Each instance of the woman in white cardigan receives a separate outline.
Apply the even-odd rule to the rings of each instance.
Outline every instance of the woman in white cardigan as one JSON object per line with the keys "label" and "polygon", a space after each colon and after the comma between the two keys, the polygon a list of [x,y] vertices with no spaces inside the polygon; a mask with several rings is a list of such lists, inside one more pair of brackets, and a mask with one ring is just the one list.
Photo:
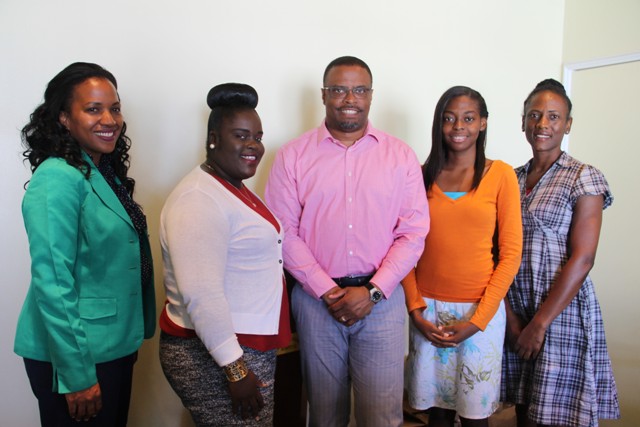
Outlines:
{"label": "woman in white cardigan", "polygon": [[264,153],[261,122],[256,110],[258,95],[252,87],[242,84],[228,83],[213,87],[206,98],[212,110],[209,119],[205,161],[184,177],[167,199],[161,215],[160,235],[164,265],[164,282],[168,300],[160,318],[160,358],[165,375],[198,426],[247,425],[272,426],[273,410],[273,390],[277,348],[286,346],[290,339],[287,296],[283,281],[282,258],[283,227],[260,199],[243,184],[243,180],[253,176]]}

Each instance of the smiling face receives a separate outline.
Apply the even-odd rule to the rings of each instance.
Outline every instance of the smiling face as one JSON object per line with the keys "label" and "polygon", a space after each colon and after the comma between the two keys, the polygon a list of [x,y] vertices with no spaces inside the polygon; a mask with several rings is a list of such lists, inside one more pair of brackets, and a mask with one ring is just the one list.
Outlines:
{"label": "smiling face", "polygon": [[569,117],[567,102],[559,95],[550,91],[542,91],[533,96],[526,106],[522,124],[522,129],[534,152],[541,153],[547,152],[554,155],[559,155],[561,150],[561,145],[564,134],[569,134],[573,118]]}
{"label": "smiling face", "polygon": [[443,120],[442,131],[444,141],[449,151],[462,153],[463,152],[473,151],[474,155],[478,138],[480,132],[485,130],[487,125],[487,118],[481,117],[478,102],[465,95],[456,97],[450,100],[443,113]]}
{"label": "smiling face", "polygon": [[221,123],[218,131],[210,131],[210,143],[214,143],[214,148],[210,153],[208,162],[215,169],[216,173],[236,187],[240,188],[243,180],[254,176],[265,150],[262,142],[263,132],[260,117],[254,109],[242,109],[225,116]]}
{"label": "smiling face", "polygon": [[92,159],[95,164],[99,163],[102,154],[107,154],[113,152],[122,129],[123,123],[120,102],[116,89],[109,80],[101,78],[89,78],[75,87],[72,96],[69,111],[64,111],[60,114],[59,121],[65,127],[80,146]]}
{"label": "smiling face", "polygon": [[[326,125],[332,136],[344,143],[351,143],[363,136],[368,120],[368,116],[373,92],[368,91],[363,98],[356,98],[350,89],[343,98],[333,98],[328,91],[323,89],[322,98],[326,111]],[[365,68],[356,65],[352,66],[341,65],[331,68],[328,72],[324,83],[325,87],[341,86],[351,89],[357,87],[371,88],[372,84],[371,77]]]}

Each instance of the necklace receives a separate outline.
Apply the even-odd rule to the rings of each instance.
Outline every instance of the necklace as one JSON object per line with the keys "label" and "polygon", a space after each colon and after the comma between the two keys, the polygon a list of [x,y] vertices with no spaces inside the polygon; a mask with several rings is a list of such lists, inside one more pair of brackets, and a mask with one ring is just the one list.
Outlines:
{"label": "necklace", "polygon": [[229,184],[229,186],[243,198],[252,206],[257,209],[257,204],[253,200],[250,195],[251,194],[244,184],[242,182],[240,183],[241,187],[239,188],[234,185],[226,179],[219,174],[213,167],[206,162],[203,162],[204,167],[207,168],[210,174],[219,177]]}
{"label": "necklace", "polygon": [[[241,184],[242,186],[238,191],[247,201],[250,204],[255,208],[257,207],[257,204],[251,199],[249,190],[243,185],[245,184]],[[244,188],[244,193],[243,191]]]}

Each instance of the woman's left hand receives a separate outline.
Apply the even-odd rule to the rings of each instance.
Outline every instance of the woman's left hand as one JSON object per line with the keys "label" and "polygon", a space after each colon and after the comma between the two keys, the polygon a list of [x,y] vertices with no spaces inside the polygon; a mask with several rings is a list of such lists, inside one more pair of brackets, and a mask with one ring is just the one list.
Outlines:
{"label": "woman's left hand", "polygon": [[465,340],[472,336],[480,330],[477,326],[472,323],[468,321],[464,321],[448,326],[440,326],[439,329],[443,332],[445,337],[441,340],[457,344],[459,344]]}
{"label": "woman's left hand", "polygon": [[247,419],[251,416],[257,419],[260,411],[264,406],[264,400],[259,388],[268,386],[261,381],[250,369],[246,377],[236,382],[229,382],[229,388],[232,404],[232,412],[243,419]]}
{"label": "woman's left hand", "polygon": [[86,389],[65,394],[65,398],[67,403],[69,414],[76,422],[87,421],[96,416],[102,408],[102,402],[101,389],[98,382],[92,386]]}
{"label": "woman's left hand", "polygon": [[424,308],[420,308],[412,311],[410,314],[412,321],[415,326],[425,338],[428,341],[434,346],[440,348],[445,348],[456,347],[457,344],[449,342],[443,342],[444,335],[440,329],[433,323],[423,318],[423,314]]}

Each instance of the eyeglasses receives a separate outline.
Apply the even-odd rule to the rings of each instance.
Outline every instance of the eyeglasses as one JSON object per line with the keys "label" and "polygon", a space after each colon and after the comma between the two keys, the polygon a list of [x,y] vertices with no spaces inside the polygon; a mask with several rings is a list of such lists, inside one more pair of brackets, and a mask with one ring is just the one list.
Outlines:
{"label": "eyeglasses", "polygon": [[368,87],[363,86],[359,86],[350,88],[343,86],[330,86],[328,87],[324,87],[321,89],[327,91],[330,97],[334,99],[341,99],[346,97],[349,92],[351,92],[355,98],[361,99],[366,98],[373,89]]}

